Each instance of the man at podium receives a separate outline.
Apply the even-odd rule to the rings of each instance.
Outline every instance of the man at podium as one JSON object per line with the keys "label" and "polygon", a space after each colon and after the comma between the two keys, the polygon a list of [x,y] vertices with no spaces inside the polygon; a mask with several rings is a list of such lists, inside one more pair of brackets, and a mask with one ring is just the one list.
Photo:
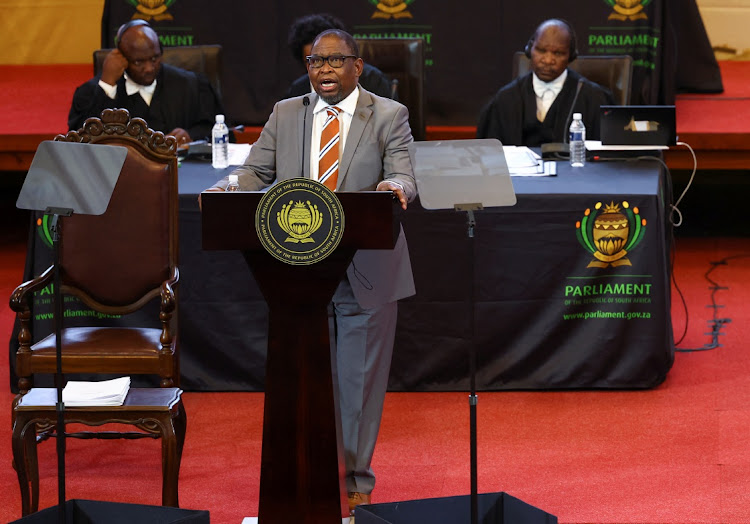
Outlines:
{"label": "man at podium", "polygon": [[[333,29],[317,35],[307,60],[308,75],[316,93],[279,101],[244,164],[236,170],[241,190],[258,191],[278,181],[298,177],[312,178],[337,191],[392,191],[405,210],[418,193],[407,147],[413,140],[408,121],[408,109],[400,103],[373,94],[357,85],[364,66],[355,39],[343,30]],[[397,300],[413,295],[415,290],[405,237],[402,229],[393,250],[359,250],[333,296],[332,307],[335,323],[335,342],[331,351],[337,369],[349,508],[352,512],[356,505],[369,502],[375,482],[371,461],[378,432],[389,374],[397,317]],[[226,177],[207,191],[224,191],[229,181]]]}

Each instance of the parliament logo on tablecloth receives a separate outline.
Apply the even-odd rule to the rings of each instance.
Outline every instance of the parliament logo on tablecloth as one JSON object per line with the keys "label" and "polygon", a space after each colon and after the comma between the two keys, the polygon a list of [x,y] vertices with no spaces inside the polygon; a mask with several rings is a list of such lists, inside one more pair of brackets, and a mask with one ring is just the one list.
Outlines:
{"label": "parliament logo on tablecloth", "polygon": [[387,19],[392,18],[396,19],[401,18],[412,18],[412,14],[406,8],[416,0],[369,0],[370,3],[376,6],[377,10],[372,14],[371,18],[382,18]]}
{"label": "parliament logo on tablecloth", "polygon": [[645,6],[647,6],[653,0],[605,0],[605,2],[613,8],[613,12],[609,15],[608,20],[617,20],[621,21],[632,20],[647,20],[648,16],[643,11]]}
{"label": "parliament logo on tablecloth", "polygon": [[605,268],[610,266],[615,267],[632,265],[626,255],[641,242],[644,236],[646,227],[646,219],[641,217],[637,207],[631,207],[628,201],[623,201],[619,204],[603,204],[599,202],[595,205],[594,210],[586,209],[583,218],[576,222],[576,235],[581,245],[594,256],[587,267]]}
{"label": "parliament logo on tablecloth", "polygon": [[136,8],[137,12],[133,14],[132,19],[143,19],[147,21],[153,20],[158,21],[169,20],[173,20],[173,16],[166,10],[177,1],[175,0],[126,0]]}
{"label": "parliament logo on tablecloth", "polygon": [[333,191],[317,181],[301,178],[282,181],[271,187],[261,199],[256,210],[255,224],[258,237],[263,247],[275,258],[285,263],[293,265],[309,265],[323,260],[334,251],[343,236],[344,228],[344,214],[343,207]]}
{"label": "parliament logo on tablecloth", "polygon": [[52,219],[51,215],[46,215],[39,216],[36,220],[36,229],[37,233],[43,244],[52,249],[53,243]]}

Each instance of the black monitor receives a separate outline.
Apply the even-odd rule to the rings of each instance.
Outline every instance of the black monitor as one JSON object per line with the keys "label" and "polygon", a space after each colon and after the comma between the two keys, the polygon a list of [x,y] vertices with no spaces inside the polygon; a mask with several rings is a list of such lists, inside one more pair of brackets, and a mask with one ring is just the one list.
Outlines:
{"label": "black monitor", "polygon": [[605,106],[600,107],[600,133],[602,145],[645,145],[672,146],[676,144],[676,134],[675,105]]}

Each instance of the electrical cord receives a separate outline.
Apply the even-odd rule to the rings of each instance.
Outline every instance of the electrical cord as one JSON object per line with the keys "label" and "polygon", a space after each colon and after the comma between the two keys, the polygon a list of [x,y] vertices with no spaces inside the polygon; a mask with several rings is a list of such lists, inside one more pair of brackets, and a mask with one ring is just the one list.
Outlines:
{"label": "electrical cord", "polygon": [[695,348],[676,348],[675,351],[682,352],[694,352],[710,350],[721,346],[718,338],[723,334],[722,329],[724,325],[730,323],[733,319],[725,317],[719,318],[718,311],[725,306],[717,303],[716,294],[720,291],[729,290],[729,287],[720,285],[719,283],[711,279],[709,275],[720,266],[727,266],[730,260],[742,258],[750,257],[750,254],[739,254],[726,257],[722,260],[710,262],[711,266],[709,270],[704,275],[711,285],[708,287],[711,291],[711,303],[708,307],[713,311],[711,320],[709,320],[711,330],[707,334],[711,336],[711,341],[701,347]]}
{"label": "electrical cord", "polygon": [[[678,207],[684,197],[692,184],[697,171],[697,159],[694,151],[690,145],[684,142],[677,142],[677,145],[681,145],[687,147],[690,152],[693,159],[693,169],[687,184],[683,191],[675,203],[671,207],[670,220],[675,227],[679,227],[682,223],[682,215]],[[679,222],[674,222],[674,216],[676,213],[679,218]]]}

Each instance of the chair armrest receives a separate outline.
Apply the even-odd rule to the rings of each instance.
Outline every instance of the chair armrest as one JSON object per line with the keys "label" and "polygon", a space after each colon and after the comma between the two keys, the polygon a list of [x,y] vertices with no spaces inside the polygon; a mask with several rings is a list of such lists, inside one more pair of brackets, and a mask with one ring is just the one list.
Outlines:
{"label": "chair armrest", "polygon": [[20,285],[13,291],[10,297],[9,303],[10,309],[17,313],[21,313],[29,310],[29,298],[39,288],[47,285],[52,280],[54,266],[50,266],[39,276]]}
{"label": "chair armrest", "polygon": [[179,283],[179,268],[173,267],[170,278],[162,283],[160,292],[161,300],[161,311],[167,313],[171,313],[174,311],[176,304],[176,296],[173,288]]}

